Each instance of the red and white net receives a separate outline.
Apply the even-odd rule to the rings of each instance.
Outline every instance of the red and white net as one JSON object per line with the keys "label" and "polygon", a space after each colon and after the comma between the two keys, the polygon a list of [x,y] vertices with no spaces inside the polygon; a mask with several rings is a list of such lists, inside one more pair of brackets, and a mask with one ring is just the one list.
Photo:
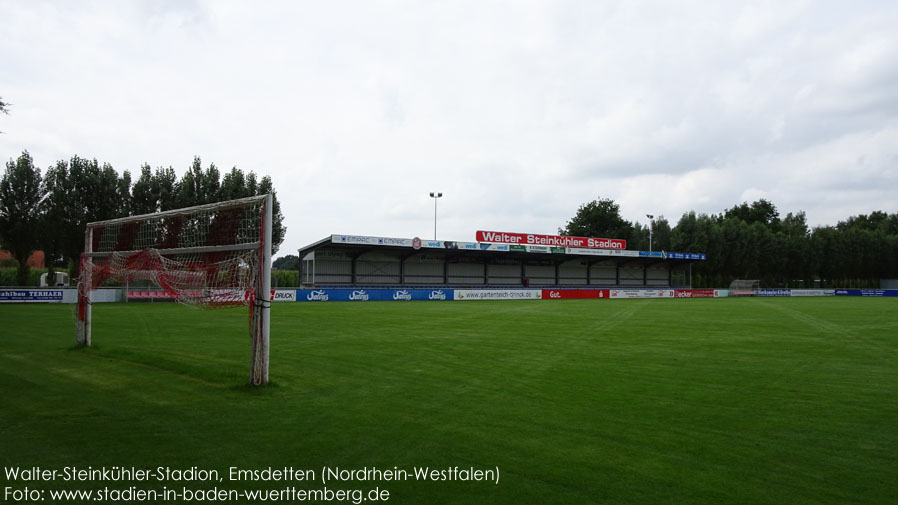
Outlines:
{"label": "red and white net", "polygon": [[263,197],[250,198],[156,214],[92,223],[88,229],[89,251],[82,256],[79,289],[84,296],[90,290],[111,282],[123,285],[148,281],[162,289],[167,297],[179,302],[209,308],[251,305],[259,289],[261,277],[260,261],[263,232]]}

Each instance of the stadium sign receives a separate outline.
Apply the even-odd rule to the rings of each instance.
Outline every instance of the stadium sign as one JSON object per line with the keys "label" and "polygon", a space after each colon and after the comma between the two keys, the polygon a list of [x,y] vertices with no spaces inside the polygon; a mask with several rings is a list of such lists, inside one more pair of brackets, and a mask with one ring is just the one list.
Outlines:
{"label": "stadium sign", "polygon": [[621,250],[626,249],[626,241],[619,239],[597,238],[564,236],[485,231],[477,230],[476,235],[477,242],[492,242],[505,243],[517,245],[546,246],[604,249],[616,249]]}

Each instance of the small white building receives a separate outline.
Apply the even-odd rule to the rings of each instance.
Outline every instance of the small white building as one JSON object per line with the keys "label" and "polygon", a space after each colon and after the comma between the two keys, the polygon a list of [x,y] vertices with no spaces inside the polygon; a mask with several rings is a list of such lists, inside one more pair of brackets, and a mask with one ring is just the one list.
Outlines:
{"label": "small white building", "polygon": [[57,286],[69,286],[69,277],[68,273],[56,271],[55,274],[55,281],[52,285],[48,283],[48,273],[43,273],[40,278],[40,287]]}

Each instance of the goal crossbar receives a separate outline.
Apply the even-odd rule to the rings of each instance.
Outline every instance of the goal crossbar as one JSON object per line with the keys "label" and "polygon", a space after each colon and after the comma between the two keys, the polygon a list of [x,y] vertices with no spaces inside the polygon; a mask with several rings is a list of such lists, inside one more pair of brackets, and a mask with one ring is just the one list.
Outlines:
{"label": "goal crossbar", "polygon": [[158,212],[99,221],[89,222],[86,226],[88,229],[135,221],[141,221],[149,219],[156,219],[180,215],[185,216],[203,211],[218,210],[225,210],[245,207],[254,203],[258,204],[264,201],[269,195],[262,195],[226,201],[181,208]]}
{"label": "goal crossbar", "polygon": [[[179,248],[155,249],[162,255],[171,255],[194,254],[221,252],[228,252],[258,249],[262,243],[257,241],[249,243],[224,246],[191,247]],[[102,252],[95,252],[83,253],[87,258],[101,258],[110,256],[114,254],[121,254],[125,255],[134,254],[142,251],[145,249],[135,249],[137,250]]]}

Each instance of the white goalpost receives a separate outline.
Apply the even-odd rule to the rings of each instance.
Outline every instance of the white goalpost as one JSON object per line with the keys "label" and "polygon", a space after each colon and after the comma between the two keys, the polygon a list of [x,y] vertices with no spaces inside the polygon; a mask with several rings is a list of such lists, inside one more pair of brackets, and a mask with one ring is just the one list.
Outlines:
{"label": "white goalpost", "polygon": [[107,281],[128,282],[139,280],[150,281],[163,288],[168,296],[178,302],[204,308],[249,307],[250,329],[252,348],[250,384],[260,385],[269,383],[269,346],[271,290],[272,195],[252,197],[162,212],[89,223],[85,232],[85,247],[81,259],[81,271],[78,283],[78,308],[75,337],[79,346],[90,346],[92,317],[90,292]]}

